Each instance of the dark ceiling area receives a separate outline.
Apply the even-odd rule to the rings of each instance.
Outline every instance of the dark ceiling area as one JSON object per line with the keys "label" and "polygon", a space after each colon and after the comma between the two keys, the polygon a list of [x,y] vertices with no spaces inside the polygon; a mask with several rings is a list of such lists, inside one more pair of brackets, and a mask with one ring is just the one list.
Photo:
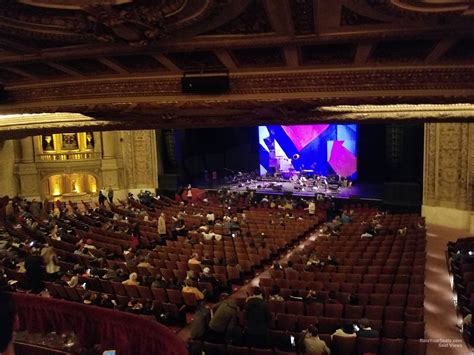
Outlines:
{"label": "dark ceiling area", "polygon": [[[248,125],[285,119],[303,123],[325,119],[314,114],[318,107],[331,105],[388,104],[468,103],[474,101],[474,8],[471,1],[431,0],[420,1],[404,0],[193,0],[111,0],[105,1],[83,0],[0,0],[0,82],[5,87],[6,97],[0,104],[0,113],[77,112],[103,120],[126,122],[134,121],[138,126],[177,127]],[[230,90],[220,95],[182,95],[180,82],[183,71],[199,71],[217,70],[229,72]]]}

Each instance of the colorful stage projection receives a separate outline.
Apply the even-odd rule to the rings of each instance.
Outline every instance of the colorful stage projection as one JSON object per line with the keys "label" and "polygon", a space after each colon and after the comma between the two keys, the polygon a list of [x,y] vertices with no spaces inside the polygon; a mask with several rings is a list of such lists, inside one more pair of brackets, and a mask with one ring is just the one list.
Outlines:
{"label": "colorful stage projection", "polygon": [[357,134],[357,125],[323,124],[317,125],[273,126],[259,126],[260,157],[260,172],[262,176],[267,173],[280,172],[283,177],[293,177],[303,170],[309,175],[316,174],[328,176],[337,175],[348,177],[352,180],[356,178],[357,170],[357,150],[356,146]]}

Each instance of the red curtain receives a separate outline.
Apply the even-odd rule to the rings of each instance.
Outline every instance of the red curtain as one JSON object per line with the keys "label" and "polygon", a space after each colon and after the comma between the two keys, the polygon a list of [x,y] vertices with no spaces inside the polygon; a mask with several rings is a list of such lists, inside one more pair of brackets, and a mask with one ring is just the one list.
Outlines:
{"label": "red curtain", "polygon": [[25,330],[44,333],[52,331],[60,332],[73,331],[77,336],[81,345],[88,346],[95,344],[101,344],[104,349],[117,349],[117,355],[140,354],[163,354],[177,355],[188,354],[185,343],[166,327],[155,321],[137,315],[66,301],[18,293],[14,293],[13,298],[16,304],[19,330]]}

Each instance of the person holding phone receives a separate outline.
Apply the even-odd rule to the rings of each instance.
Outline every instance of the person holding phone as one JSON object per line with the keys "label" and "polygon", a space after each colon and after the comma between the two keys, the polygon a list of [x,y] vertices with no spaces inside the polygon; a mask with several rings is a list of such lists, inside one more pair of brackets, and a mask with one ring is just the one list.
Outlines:
{"label": "person holding phone", "polygon": [[371,328],[371,325],[370,320],[366,318],[362,318],[359,322],[360,326],[360,329],[361,330],[357,331],[357,337],[375,338],[379,338],[380,335],[378,330],[374,329]]}
{"label": "person holding phone", "polygon": [[319,332],[317,327],[313,325],[310,325],[307,330],[303,331],[302,336],[300,339],[299,343],[303,345],[306,354],[317,355],[330,355],[330,349],[324,341],[319,338]]}

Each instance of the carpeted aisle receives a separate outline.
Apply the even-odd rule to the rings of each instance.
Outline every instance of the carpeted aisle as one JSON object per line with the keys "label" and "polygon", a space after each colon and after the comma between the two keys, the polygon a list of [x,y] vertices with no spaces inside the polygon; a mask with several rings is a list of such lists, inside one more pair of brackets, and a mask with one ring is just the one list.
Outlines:
{"label": "carpeted aisle", "polygon": [[448,241],[453,241],[462,236],[468,236],[469,233],[459,230],[433,225],[429,225],[427,236],[427,255],[425,289],[425,320],[426,324],[425,337],[428,342],[428,347],[427,354],[447,354],[464,355],[472,353],[463,342],[460,330],[457,326],[461,324],[462,319],[457,317],[453,298],[453,294],[450,283],[450,277],[448,272],[445,253],[447,249],[447,245]]}

